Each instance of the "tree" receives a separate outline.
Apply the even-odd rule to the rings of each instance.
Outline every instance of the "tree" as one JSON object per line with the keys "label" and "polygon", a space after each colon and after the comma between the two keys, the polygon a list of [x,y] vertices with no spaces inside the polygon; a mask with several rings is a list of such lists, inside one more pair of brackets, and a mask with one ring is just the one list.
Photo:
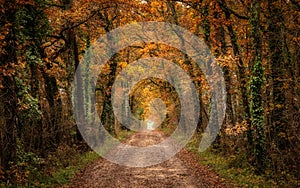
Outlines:
{"label": "tree", "polygon": [[251,64],[250,93],[251,117],[251,127],[250,134],[252,134],[255,139],[252,147],[254,147],[253,150],[255,156],[254,163],[259,173],[262,173],[266,167],[266,152],[265,137],[264,114],[263,100],[262,96],[264,85],[264,72],[262,64],[262,43],[260,27],[260,12],[261,6],[259,1],[253,0],[251,8],[251,13],[250,22],[252,29],[253,51],[253,59]]}

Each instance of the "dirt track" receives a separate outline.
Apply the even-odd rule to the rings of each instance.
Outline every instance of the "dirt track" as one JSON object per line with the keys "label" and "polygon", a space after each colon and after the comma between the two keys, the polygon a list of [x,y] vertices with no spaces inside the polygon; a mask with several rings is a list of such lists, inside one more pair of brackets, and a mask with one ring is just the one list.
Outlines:
{"label": "dirt track", "polygon": [[[111,188],[126,187],[135,187],[139,188],[148,187],[180,187],[184,188],[203,187],[226,187],[221,181],[221,180],[213,171],[206,167],[199,164],[196,159],[196,156],[184,150],[183,150],[167,161],[159,164],[143,168],[122,166],[117,164],[112,163],[102,158],[101,158],[88,166],[79,173],[78,173],[67,187],[107,187]],[[155,144],[161,142],[165,137],[163,133],[158,131],[154,131],[146,133],[137,133],[130,136],[124,143],[137,146],[145,146]],[[142,156],[140,160],[144,160]]]}

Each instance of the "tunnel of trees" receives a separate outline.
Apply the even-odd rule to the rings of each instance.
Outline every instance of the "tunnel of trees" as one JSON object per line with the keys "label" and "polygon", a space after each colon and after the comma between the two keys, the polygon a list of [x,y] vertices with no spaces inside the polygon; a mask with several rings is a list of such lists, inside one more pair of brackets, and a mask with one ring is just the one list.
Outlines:
{"label": "tunnel of trees", "polygon": [[[88,149],[77,128],[72,107],[72,85],[76,69],[87,50],[98,38],[115,29],[126,24],[150,21],[166,22],[178,25],[188,30],[203,40],[209,47],[223,71],[227,93],[225,118],[220,132],[212,147],[216,153],[225,156],[235,156],[237,164],[241,159],[250,164],[258,174],[262,174],[279,181],[286,181],[290,178],[299,178],[300,170],[300,136],[300,78],[300,3],[295,0],[179,0],[113,0],[0,0],[0,159],[0,182],[23,185],[37,178],[37,174],[49,173],[45,170],[53,161],[56,155],[72,155],[72,152],[84,152]],[[88,98],[82,97],[80,102],[86,105],[95,105],[95,111],[83,111],[77,116],[88,116],[96,113],[101,119],[106,129],[117,138],[120,131],[127,130],[114,117],[111,102],[111,88],[116,77],[127,65],[143,57],[159,57],[167,59],[179,65],[193,80],[199,95],[200,117],[196,133],[200,135],[208,124],[210,109],[210,98],[209,87],[203,74],[192,60],[179,50],[163,44],[149,42],[130,46],[118,52],[106,64],[99,76],[96,89],[96,104],[91,104]],[[174,130],[179,118],[180,102],[174,88],[163,80],[154,78],[143,80],[135,90],[131,92],[130,104],[132,113],[141,120],[149,114],[150,96],[163,100],[166,105],[166,117],[160,128]],[[88,82],[88,79],[76,80],[77,83]],[[87,92],[87,88],[82,88],[81,95]]]}

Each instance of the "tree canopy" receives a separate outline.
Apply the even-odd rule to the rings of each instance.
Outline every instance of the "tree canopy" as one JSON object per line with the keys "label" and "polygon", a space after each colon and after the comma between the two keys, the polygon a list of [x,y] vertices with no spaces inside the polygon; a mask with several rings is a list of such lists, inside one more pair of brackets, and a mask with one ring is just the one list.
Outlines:
{"label": "tree canopy", "polygon": [[[73,77],[79,64],[99,38],[113,30],[128,24],[152,21],[166,22],[180,26],[194,34],[206,43],[222,70],[226,86],[226,115],[219,134],[211,147],[225,156],[235,156],[237,165],[242,158],[254,168],[257,174],[262,174],[277,181],[278,185],[292,185],[290,180],[299,178],[300,170],[299,162],[300,100],[300,47],[300,4],[295,0],[237,0],[113,0],[0,0],[0,151],[0,182],[16,185],[26,185],[35,184],[38,174],[47,174],[46,166],[61,148],[70,148],[77,145],[79,151],[86,151],[87,147],[76,125],[75,117],[80,117],[98,115],[106,130],[117,138],[121,131],[128,130],[115,117],[112,106],[111,90],[118,75],[129,65],[141,58],[156,57],[167,59],[182,68],[191,79],[198,93],[200,110],[197,134],[201,135],[207,127],[211,110],[212,92],[204,73],[188,55],[177,49],[162,43],[149,42],[130,45],[112,56],[99,73],[95,91],[96,100],[95,104],[87,97],[91,88],[85,87],[92,69],[81,69],[83,77]],[[181,106],[178,94],[173,86],[163,79],[153,78],[140,81],[130,93],[129,105],[133,114],[140,120],[146,120],[155,110],[155,105],[150,105],[155,97],[162,100],[156,105],[158,111],[165,110],[165,116],[159,128],[174,131],[179,122]],[[74,101],[91,107],[89,112],[85,108],[79,109],[80,113],[74,114],[72,106],[72,82],[79,84],[77,93],[81,101]],[[181,46],[189,45],[182,41]],[[163,110],[160,102],[165,105]]]}

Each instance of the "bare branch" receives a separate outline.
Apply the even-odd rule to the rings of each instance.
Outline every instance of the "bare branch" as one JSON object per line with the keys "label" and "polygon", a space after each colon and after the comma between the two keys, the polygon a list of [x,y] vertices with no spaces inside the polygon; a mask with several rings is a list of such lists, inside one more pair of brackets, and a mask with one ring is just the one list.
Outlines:
{"label": "bare branch", "polygon": [[240,19],[248,20],[249,18],[247,16],[241,15],[235,11],[229,8],[226,3],[222,0],[217,0],[218,3],[224,12],[227,13],[231,14],[235,16]]}

